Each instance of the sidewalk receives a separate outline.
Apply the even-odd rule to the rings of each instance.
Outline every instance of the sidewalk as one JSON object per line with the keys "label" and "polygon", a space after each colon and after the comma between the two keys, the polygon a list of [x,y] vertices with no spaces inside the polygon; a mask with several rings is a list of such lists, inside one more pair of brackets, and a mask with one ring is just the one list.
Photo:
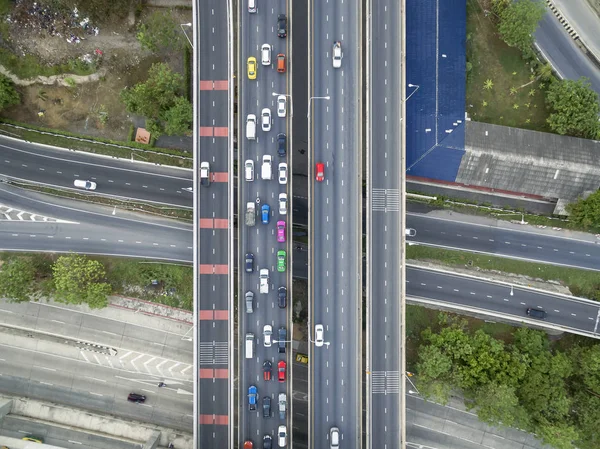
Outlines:
{"label": "sidewalk", "polygon": [[586,0],[550,0],[564,17],[568,23],[579,35],[581,41],[589,50],[594,55],[596,59],[600,61],[600,18],[594,9],[590,6]]}

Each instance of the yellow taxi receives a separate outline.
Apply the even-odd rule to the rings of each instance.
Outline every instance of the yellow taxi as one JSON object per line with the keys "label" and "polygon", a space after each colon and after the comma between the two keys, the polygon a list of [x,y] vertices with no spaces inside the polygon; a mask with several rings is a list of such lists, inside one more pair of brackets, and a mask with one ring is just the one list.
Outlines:
{"label": "yellow taxi", "polygon": [[257,61],[255,57],[249,57],[247,61],[247,74],[249,79],[252,80],[256,79],[257,75]]}

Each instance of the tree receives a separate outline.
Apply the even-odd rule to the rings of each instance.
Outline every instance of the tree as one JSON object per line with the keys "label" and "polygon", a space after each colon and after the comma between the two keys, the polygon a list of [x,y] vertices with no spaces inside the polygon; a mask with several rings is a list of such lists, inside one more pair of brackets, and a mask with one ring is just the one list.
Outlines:
{"label": "tree", "polygon": [[177,97],[174,105],[161,116],[165,123],[164,130],[167,135],[179,135],[187,133],[190,130],[193,123],[193,105],[184,97]]}
{"label": "tree", "polygon": [[586,199],[580,198],[576,201],[578,202],[568,204],[566,208],[570,215],[570,220],[586,228],[597,226],[600,226],[600,189],[590,195]]}
{"label": "tree", "polygon": [[545,9],[543,3],[530,0],[518,0],[503,8],[500,14],[500,21],[498,29],[502,38],[508,46],[519,48],[525,54],[530,54],[533,42],[533,35],[537,27],[538,23],[543,16]]}
{"label": "tree", "polygon": [[542,438],[543,442],[552,447],[558,449],[575,449],[574,442],[579,439],[579,433],[569,422],[559,422],[549,423],[545,422],[538,426],[536,430],[538,435]]}
{"label": "tree", "polygon": [[490,383],[475,391],[473,406],[477,408],[477,414],[479,419],[491,425],[499,425],[514,426],[525,427],[527,420],[527,412],[519,406],[519,400],[513,387]]}
{"label": "tree", "polygon": [[86,303],[92,308],[99,308],[107,306],[107,296],[111,293],[111,289],[110,285],[104,282],[106,274],[103,266],[101,262],[94,260],[90,260],[83,256],[76,254],[72,254],[59,257],[53,266],[53,273],[57,299],[72,304],[79,304]]}
{"label": "tree", "polygon": [[137,38],[141,45],[149,49],[150,51],[157,52],[161,50],[170,50],[179,51],[183,49],[186,43],[179,25],[173,18],[169,12],[154,11],[138,28]]}
{"label": "tree", "polygon": [[2,74],[0,74],[0,110],[10,106],[16,105],[20,103],[20,98],[19,93],[15,90],[13,82],[9,78]]}
{"label": "tree", "polygon": [[33,287],[34,287],[35,271],[34,265],[29,259],[21,258],[10,258],[4,262],[0,271],[0,297],[4,297],[15,301],[22,302],[29,301],[34,292]]}
{"label": "tree", "polygon": [[553,81],[549,87],[546,96],[546,102],[552,111],[547,121],[551,129],[558,134],[593,139],[598,137],[600,129],[598,118],[600,107],[597,93],[591,89],[589,82],[584,77],[576,81],[566,79]]}

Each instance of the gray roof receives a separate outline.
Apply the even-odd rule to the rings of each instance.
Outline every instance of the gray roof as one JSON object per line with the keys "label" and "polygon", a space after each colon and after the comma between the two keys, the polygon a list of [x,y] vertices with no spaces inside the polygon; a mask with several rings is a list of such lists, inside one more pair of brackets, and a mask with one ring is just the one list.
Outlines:
{"label": "gray roof", "polygon": [[539,195],[550,198],[575,199],[585,191],[600,189],[600,142],[496,125],[467,121],[466,125],[465,148],[456,182],[502,190]]}

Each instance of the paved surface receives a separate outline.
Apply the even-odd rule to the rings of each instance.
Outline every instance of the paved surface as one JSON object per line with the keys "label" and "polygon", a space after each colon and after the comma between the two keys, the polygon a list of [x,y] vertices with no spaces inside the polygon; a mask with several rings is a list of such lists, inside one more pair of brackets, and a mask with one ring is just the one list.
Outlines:
{"label": "paved surface", "polygon": [[[310,253],[312,264],[309,275],[309,338],[314,339],[314,326],[321,323],[324,328],[324,340],[331,344],[320,347],[311,344],[309,383],[309,448],[327,447],[330,428],[336,426],[340,429],[342,447],[359,449],[362,444],[362,396],[360,387],[362,368],[361,359],[356,356],[361,353],[362,287],[361,265],[362,261],[362,168],[361,164],[362,92],[361,66],[362,31],[362,2],[352,0],[341,2],[311,1],[309,14],[310,96],[330,96],[329,100],[313,99],[309,108],[310,164],[322,161],[325,165],[325,179],[322,183],[311,180],[310,201]],[[341,68],[335,70],[332,65],[333,41],[341,41],[343,56]]]}
{"label": "paved surface", "polygon": [[[287,287],[287,298],[292,298],[291,281],[292,256],[290,251],[291,227],[286,227],[286,242],[277,242],[276,235],[277,221],[285,221],[288,225],[293,206],[291,198],[293,180],[289,176],[296,155],[290,146],[293,139],[291,115],[297,115],[295,98],[287,97],[286,118],[278,117],[275,94],[292,94],[290,72],[295,64],[291,45],[293,33],[289,2],[280,0],[276,2],[257,1],[257,13],[249,14],[246,2],[239,2],[238,16],[241,27],[239,33],[239,93],[238,108],[240,119],[238,173],[243,174],[243,163],[249,159],[254,161],[255,180],[246,182],[243,175],[238,177],[238,203],[241,216],[238,221],[239,257],[239,284],[238,297],[242,299],[247,291],[254,292],[254,312],[247,315],[242,301],[238,309],[239,337],[239,383],[238,402],[239,424],[236,447],[242,447],[245,440],[252,440],[255,447],[261,447],[265,434],[273,437],[273,447],[277,446],[277,432],[280,425],[287,426],[288,440],[293,437],[290,406],[291,402],[292,361],[289,343],[285,343],[286,353],[278,353],[278,342],[266,348],[263,333],[264,325],[271,325],[273,330],[272,340],[279,340],[278,333],[280,328],[286,329],[286,341],[291,340],[291,307],[278,308],[278,288]],[[254,113],[257,117],[256,140],[248,140],[246,133],[246,116]],[[245,226],[246,205],[249,201],[256,204],[257,211],[255,227]],[[272,180],[261,179],[262,155],[272,156]],[[279,14],[286,14],[288,21],[287,38],[277,37],[277,19]],[[265,268],[269,270],[268,293],[259,293],[259,270]],[[287,135],[287,156],[279,157],[277,150],[277,136],[280,132]],[[287,395],[288,409],[285,419],[280,419],[278,411],[278,396],[281,392]],[[253,55],[257,61],[257,76],[254,81],[247,78],[247,58]],[[271,129],[263,132],[260,121],[263,107],[271,110]],[[248,394],[249,386],[256,386],[258,393],[256,411],[249,411]],[[284,185],[278,182],[278,165],[283,162],[288,163],[288,182]],[[277,270],[277,250],[286,250],[287,269],[284,273]],[[288,193],[288,214],[279,214],[278,201],[279,193]],[[266,43],[271,46],[271,65],[262,65],[261,46]],[[278,53],[286,54],[287,71],[281,74],[275,70]],[[287,363],[286,382],[277,381],[277,367],[280,360]],[[254,336],[252,357],[246,358],[244,340],[248,333]],[[272,364],[272,381],[263,381],[263,364],[266,360]],[[254,269],[252,273],[245,272],[245,253],[254,254]],[[266,204],[270,206],[269,223],[263,224],[259,209]],[[263,400],[270,397],[271,407],[268,417],[263,417]]]}
{"label": "paved surface", "polygon": [[569,24],[576,30],[585,46],[593,53],[598,60],[600,60],[600,18],[586,0],[551,0]]}

